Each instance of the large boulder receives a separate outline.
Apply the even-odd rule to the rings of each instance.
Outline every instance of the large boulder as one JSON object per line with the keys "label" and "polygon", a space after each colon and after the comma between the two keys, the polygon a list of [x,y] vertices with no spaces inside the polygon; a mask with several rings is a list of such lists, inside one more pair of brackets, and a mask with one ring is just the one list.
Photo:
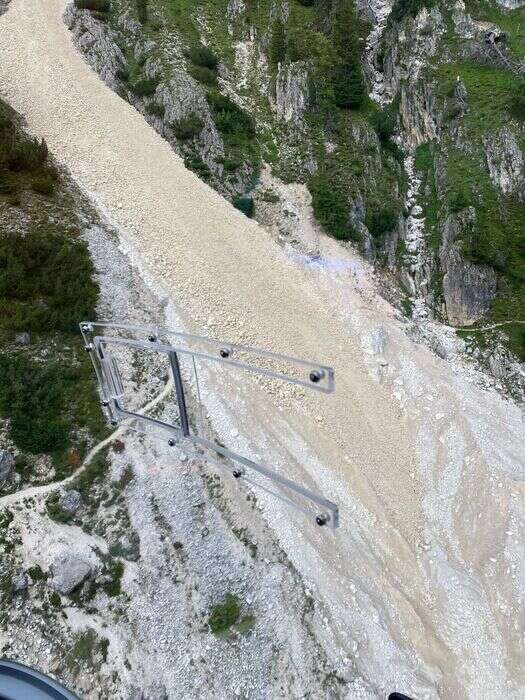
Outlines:
{"label": "large boulder", "polygon": [[9,452],[5,450],[0,450],[0,487],[9,480],[14,470],[14,464],[15,464],[13,455]]}
{"label": "large boulder", "polygon": [[82,504],[81,494],[77,491],[72,489],[72,490],[65,491],[61,492],[59,497],[58,504],[61,509],[66,512],[73,514],[79,509]]}
{"label": "large boulder", "polygon": [[12,576],[12,591],[15,593],[19,593],[27,590],[29,585],[29,581],[28,576],[24,573],[20,573]]}
{"label": "large boulder", "polygon": [[51,567],[53,575],[52,584],[56,591],[65,595],[69,595],[92,575],[92,569],[89,562],[77,555],[67,553],[56,557]]}

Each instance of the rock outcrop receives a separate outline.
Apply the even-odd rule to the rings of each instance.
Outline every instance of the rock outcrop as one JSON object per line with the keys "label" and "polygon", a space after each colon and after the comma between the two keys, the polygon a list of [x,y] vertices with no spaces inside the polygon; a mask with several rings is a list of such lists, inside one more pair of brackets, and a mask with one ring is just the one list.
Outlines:
{"label": "rock outcrop", "polygon": [[52,581],[53,588],[60,593],[66,595],[70,594],[92,575],[92,566],[87,560],[75,554],[67,553],[56,557],[51,567],[53,576]]}
{"label": "rock outcrop", "polygon": [[497,279],[495,271],[489,265],[476,265],[465,259],[462,253],[462,244],[459,239],[469,228],[476,225],[475,212],[471,207],[458,214],[450,214],[445,221],[442,230],[442,245],[440,249],[440,258],[443,271],[443,292],[447,318],[454,325],[470,325],[480,319],[488,310],[496,295],[497,289]]}
{"label": "rock outcrop", "polygon": [[10,479],[14,471],[14,464],[15,464],[13,455],[9,452],[5,450],[0,450],[0,488]]}

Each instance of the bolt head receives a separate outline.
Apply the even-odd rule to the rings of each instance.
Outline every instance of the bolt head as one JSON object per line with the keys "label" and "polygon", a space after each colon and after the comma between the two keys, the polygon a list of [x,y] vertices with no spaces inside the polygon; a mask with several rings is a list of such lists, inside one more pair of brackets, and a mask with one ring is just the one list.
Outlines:
{"label": "bolt head", "polygon": [[230,355],[230,351],[226,349],[221,349],[220,352],[220,356],[223,358],[228,358]]}
{"label": "bolt head", "polygon": [[316,521],[317,525],[321,527],[325,525],[328,521],[328,517],[324,514],[322,514],[317,516],[316,517]]}
{"label": "bolt head", "polygon": [[175,446],[175,440],[171,438],[168,441],[168,445],[171,447]]}
{"label": "bolt head", "polygon": [[242,470],[238,469],[234,469],[232,473],[234,477],[235,478],[237,479],[241,477],[243,474]]}
{"label": "bolt head", "polygon": [[156,336],[152,334],[151,333],[148,337],[148,340],[151,342],[155,342],[156,340]]}

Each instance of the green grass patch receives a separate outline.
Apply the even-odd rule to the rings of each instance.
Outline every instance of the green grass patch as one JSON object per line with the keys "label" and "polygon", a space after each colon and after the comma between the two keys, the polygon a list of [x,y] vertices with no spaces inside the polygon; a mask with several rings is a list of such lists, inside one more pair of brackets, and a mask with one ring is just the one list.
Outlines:
{"label": "green grass patch", "polygon": [[463,122],[468,133],[474,137],[506,125],[517,89],[518,80],[514,75],[506,71],[473,63],[464,62],[441,65],[437,68],[436,75],[439,82],[438,94],[443,99],[451,98],[458,75],[466,87],[469,111],[463,118]]}
{"label": "green grass patch", "polygon": [[218,636],[226,635],[231,628],[239,621],[241,612],[238,600],[235,595],[228,593],[225,598],[224,602],[215,606],[211,611],[208,621],[209,628],[212,633]]}

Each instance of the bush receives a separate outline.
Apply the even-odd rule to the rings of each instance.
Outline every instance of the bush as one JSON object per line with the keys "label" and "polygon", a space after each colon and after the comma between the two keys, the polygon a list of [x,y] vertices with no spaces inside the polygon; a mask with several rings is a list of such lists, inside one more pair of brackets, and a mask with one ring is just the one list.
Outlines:
{"label": "bush", "polygon": [[213,634],[220,635],[225,633],[235,624],[239,621],[240,615],[240,608],[236,596],[230,593],[227,593],[224,603],[218,605],[213,608],[209,617],[208,622],[210,630]]}
{"label": "bush", "polygon": [[0,155],[0,159],[3,160],[8,169],[14,172],[33,171],[41,167],[46,161],[48,157],[48,151],[47,146],[44,140],[40,141],[18,134],[15,135],[14,126],[10,138],[4,137],[2,145],[2,152]]}
{"label": "bush", "polygon": [[117,79],[123,81],[121,82],[126,82],[129,80],[130,76],[130,72],[127,66],[123,67],[118,68],[115,75]]}
{"label": "bush", "polygon": [[146,24],[148,20],[148,0],[136,0],[137,13],[139,21],[143,24]]}
{"label": "bush", "polygon": [[53,452],[65,448],[69,434],[69,424],[65,417],[67,391],[77,378],[76,372],[66,368],[59,361],[43,365],[30,360],[24,356],[10,356],[0,353],[0,374],[2,381],[0,388],[0,412],[11,420],[10,430],[12,438],[19,449],[34,454]]}
{"label": "bush", "polygon": [[213,113],[214,119],[218,130],[225,134],[241,136],[252,139],[255,135],[255,127],[253,119],[233,102],[230,98],[219,93],[210,91],[208,95],[208,100]]}
{"label": "bush", "polygon": [[201,133],[203,126],[202,120],[196,114],[192,114],[185,117],[183,117],[171,125],[176,137],[180,140],[189,140],[196,137]]}
{"label": "bush", "polygon": [[339,6],[334,18],[333,42],[336,58],[333,74],[333,89],[336,106],[345,109],[357,109],[364,103],[366,96],[366,88],[362,72],[360,56],[361,51],[358,32],[359,22],[352,5],[350,3]]}
{"label": "bush", "polygon": [[111,580],[103,584],[103,589],[109,597],[117,597],[121,592],[121,581],[124,571],[124,566],[122,562],[117,560],[112,560],[106,567],[106,572],[111,578]]}
{"label": "bush", "polygon": [[59,502],[60,495],[57,493],[52,493],[48,498],[46,502],[46,510],[49,517],[53,520],[57,522],[65,524],[71,522],[74,518],[73,514],[69,512],[65,511],[60,507]]}
{"label": "bush", "polygon": [[189,71],[190,75],[203,84],[208,85],[216,85],[217,81],[217,76],[216,72],[212,69],[208,68],[204,66],[190,66]]}
{"label": "bush", "polygon": [[452,194],[449,199],[449,208],[452,213],[458,213],[466,208],[471,205],[471,201],[468,195],[465,190],[461,189]]}
{"label": "bush", "polygon": [[430,8],[434,5],[434,0],[396,0],[393,6],[390,16],[392,20],[399,22],[408,16],[415,18],[424,7]]}
{"label": "bush", "polygon": [[155,78],[143,78],[145,79],[140,79],[133,83],[131,87],[134,93],[138,96],[150,96],[154,94],[160,82]]}
{"label": "bush", "polygon": [[515,118],[525,122],[525,78],[516,83],[515,92],[512,98],[511,105],[511,113]]}
{"label": "bush", "polygon": [[85,244],[69,235],[44,231],[35,231],[26,235],[11,234],[0,237],[0,326],[13,331],[37,332],[58,330],[69,331],[77,330],[79,319],[93,317],[99,291],[93,280],[94,268]]}
{"label": "bush", "polygon": [[55,181],[51,174],[47,172],[37,176],[33,178],[31,185],[32,190],[37,193],[48,196],[50,196],[53,194],[55,186]]}
{"label": "bush", "polygon": [[207,68],[212,70],[216,68],[218,63],[218,59],[211,49],[202,45],[192,47],[187,53],[187,56],[194,65]]}
{"label": "bush", "polygon": [[335,238],[341,240],[350,240],[353,236],[353,232],[349,222],[350,216],[350,209],[347,195],[332,182],[322,171],[312,177],[309,186],[310,191],[312,195],[312,203],[315,215],[317,219],[325,228],[327,232]]}
{"label": "bush", "polygon": [[391,111],[386,110],[382,111],[376,110],[370,114],[370,122],[376,132],[382,146],[385,146],[392,137],[394,133],[396,121],[394,116]]}
{"label": "bush", "polygon": [[367,218],[366,225],[376,242],[380,242],[384,235],[394,229],[397,223],[397,215],[395,210],[390,208],[385,208],[372,212]]}
{"label": "bush", "polygon": [[249,218],[253,217],[254,210],[254,206],[253,197],[239,196],[233,199],[232,202],[233,206],[244,214]]}
{"label": "bush", "polygon": [[280,18],[275,20],[273,24],[269,50],[269,56],[271,64],[275,66],[285,61],[287,50],[287,42],[286,29],[281,19]]}
{"label": "bush", "polygon": [[157,117],[162,118],[165,116],[165,109],[164,105],[160,105],[156,103],[151,103],[146,106],[146,111],[147,113]]}
{"label": "bush", "polygon": [[75,6],[79,9],[83,9],[100,12],[110,12],[110,0],[75,0]]}
{"label": "bush", "polygon": [[206,163],[202,159],[198,154],[193,154],[184,157],[184,163],[187,168],[191,170],[202,179],[205,180],[209,180],[212,174],[210,169]]}

